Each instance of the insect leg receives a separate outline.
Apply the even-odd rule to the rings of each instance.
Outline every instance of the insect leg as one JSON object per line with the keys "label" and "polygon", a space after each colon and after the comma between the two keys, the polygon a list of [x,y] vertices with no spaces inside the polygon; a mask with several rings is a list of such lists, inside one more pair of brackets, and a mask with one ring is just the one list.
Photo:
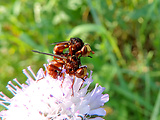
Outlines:
{"label": "insect leg", "polygon": [[75,76],[73,76],[72,87],[71,85],[72,91],[72,95],[70,96],[74,96],[73,86],[75,81]]}

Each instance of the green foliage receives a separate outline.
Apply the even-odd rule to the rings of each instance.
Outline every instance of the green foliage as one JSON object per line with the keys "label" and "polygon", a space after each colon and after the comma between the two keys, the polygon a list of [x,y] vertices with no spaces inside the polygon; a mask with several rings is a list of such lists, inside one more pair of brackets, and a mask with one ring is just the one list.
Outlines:
{"label": "green foliage", "polygon": [[95,52],[92,59],[88,58],[82,58],[82,64],[86,64],[89,70],[93,70],[93,80],[106,88],[106,93],[109,93],[110,97],[110,101],[105,106],[107,113],[104,119],[113,120],[158,120],[160,117],[160,60],[160,13],[160,2],[157,0],[128,0],[124,1],[116,0],[112,1],[112,0],[64,0],[18,0],[12,1],[6,0],[4,1],[0,1],[0,53],[1,51],[0,60],[0,91],[3,91],[6,95],[12,96],[5,87],[9,81],[16,77],[22,84],[26,79],[22,72],[23,69],[30,65],[35,72],[41,67],[43,67],[43,63],[47,63],[47,58],[51,59],[51,57],[33,53],[30,51],[34,49],[45,52],[49,52],[52,53],[53,47],[50,43],[69,40],[70,37],[79,37],[84,40],[85,43],[89,43]]}

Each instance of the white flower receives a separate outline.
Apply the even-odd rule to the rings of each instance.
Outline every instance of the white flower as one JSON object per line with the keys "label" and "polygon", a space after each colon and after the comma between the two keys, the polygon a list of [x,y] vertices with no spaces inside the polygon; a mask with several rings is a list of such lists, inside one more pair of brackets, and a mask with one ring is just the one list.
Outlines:
{"label": "white flower", "polygon": [[[35,79],[35,80],[25,71],[27,70],[23,70],[24,73],[27,77],[28,78],[26,82],[28,84],[20,84],[15,78],[14,81],[18,84],[16,85],[12,84],[11,80],[7,86],[8,90],[10,90],[14,96],[13,98],[9,98],[6,96],[1,92],[0,95],[0,105],[3,105],[8,110],[4,110],[0,112],[0,118],[3,120],[81,120],[81,119],[85,120],[89,119],[94,120],[103,120],[102,118],[97,116],[103,116],[107,113],[106,112],[101,106],[103,106],[109,99],[109,95],[107,94],[102,94],[105,88],[101,87],[100,85],[96,84],[94,89],[90,92],[87,91],[89,86],[92,82],[92,75],[91,77],[92,72],[91,71],[90,77],[85,80],[84,84],[82,79],[75,77],[75,82],[73,87],[73,91],[74,95],[72,95],[72,82],[73,78],[67,74],[66,73],[65,78],[59,77],[58,79],[54,79],[47,74],[45,75],[43,70],[42,68],[38,71],[37,75],[35,75],[30,67],[28,67],[28,69],[32,74]],[[82,84],[83,82],[83,86],[81,86]]]}

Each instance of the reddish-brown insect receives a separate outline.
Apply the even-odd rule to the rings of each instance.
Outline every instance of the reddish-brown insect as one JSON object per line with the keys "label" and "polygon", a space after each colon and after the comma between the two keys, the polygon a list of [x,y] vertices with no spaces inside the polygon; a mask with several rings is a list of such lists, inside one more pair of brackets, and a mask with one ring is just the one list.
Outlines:
{"label": "reddish-brown insect", "polygon": [[[70,41],[69,41],[54,43],[52,44],[56,44],[56,45],[53,50],[54,54],[59,55],[63,55],[65,56],[72,55],[70,56],[75,55],[78,57],[80,56],[85,57],[92,57],[90,56],[89,55],[91,51],[94,55],[94,53],[91,49],[89,44],[85,44],[85,46],[83,42],[80,38],[70,38]],[[65,48],[69,48],[69,52],[67,53],[63,53],[64,49],[67,49]]]}
{"label": "reddish-brown insect", "polygon": [[[76,55],[70,56],[69,55],[65,57],[64,56],[56,55],[48,53],[38,52],[40,51],[31,50],[34,52],[47,55],[53,56],[55,58],[51,61],[50,61],[48,66],[47,67],[47,71],[50,76],[55,79],[59,77],[57,76],[61,76],[65,74],[69,74],[71,76],[75,77],[75,76],[82,79],[84,82],[85,80],[88,76],[87,75],[87,66],[81,66],[80,57],[74,56]],[[76,78],[73,78],[72,87],[71,85],[72,89],[72,95],[74,95],[73,88],[74,83],[75,79]],[[62,73],[62,70],[65,70],[65,72],[66,73]]]}
{"label": "reddish-brown insect", "polygon": [[[84,45],[83,41],[79,38],[71,38],[70,41],[66,42],[63,42],[55,43],[56,45],[53,50],[55,54],[45,53],[37,51],[32,50],[34,52],[47,55],[53,56],[53,60],[49,62],[49,65],[47,67],[47,71],[48,73],[51,77],[56,79],[59,76],[61,76],[65,74],[61,72],[63,71],[61,70],[65,70],[65,73],[70,75],[71,76],[75,76],[79,78],[83,79],[84,82],[87,77],[87,66],[81,66],[80,56],[81,57],[91,57],[90,54],[91,51],[94,55],[94,53],[91,49],[88,43]],[[64,49],[67,49],[65,48],[69,48],[69,52],[67,53],[63,53]],[[73,90],[74,79],[73,78],[72,89]],[[73,92],[72,93],[73,95]]]}
{"label": "reddish-brown insect", "polygon": [[87,77],[87,66],[81,66],[80,57],[74,56],[76,55],[70,56],[69,55],[65,57],[66,56],[63,56],[47,53],[37,51],[33,50],[32,51],[34,52],[47,55],[53,56],[55,58],[51,61],[50,61],[48,66],[47,67],[47,71],[49,75],[55,79],[59,76],[62,76],[63,73],[62,72],[63,69],[65,69],[66,73],[70,75],[71,76],[75,76],[79,78],[82,78],[84,80],[85,77]]}

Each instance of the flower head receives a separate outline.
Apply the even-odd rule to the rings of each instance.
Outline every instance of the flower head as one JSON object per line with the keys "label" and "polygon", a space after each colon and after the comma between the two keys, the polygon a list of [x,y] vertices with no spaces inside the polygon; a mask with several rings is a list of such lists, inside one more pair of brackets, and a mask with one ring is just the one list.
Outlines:
{"label": "flower head", "polygon": [[[16,85],[15,85],[10,81],[7,86],[8,90],[15,96],[12,98],[10,98],[5,95],[1,92],[0,95],[0,105],[3,105],[8,110],[4,110],[0,112],[0,117],[5,120],[71,120],[92,119],[101,120],[102,118],[97,116],[103,116],[107,113],[106,112],[101,106],[103,106],[109,99],[109,95],[107,94],[102,94],[105,88],[101,87],[100,85],[96,84],[94,89],[90,92],[87,91],[89,87],[93,80],[92,79],[92,72],[90,73],[90,77],[85,80],[85,83],[82,79],[75,77],[75,82],[73,86],[73,89],[74,95],[72,95],[72,85],[73,77],[72,77],[65,73],[65,77],[58,77],[58,79],[54,79],[47,74],[48,73],[44,74],[44,72],[42,68],[37,72],[37,75],[35,75],[30,66],[28,69],[31,73],[33,75],[34,79],[28,74],[26,70],[23,70],[24,74],[26,75],[28,79],[27,78],[26,84],[20,84],[15,78],[14,81],[18,84]],[[93,115],[98,117],[91,118]]]}

